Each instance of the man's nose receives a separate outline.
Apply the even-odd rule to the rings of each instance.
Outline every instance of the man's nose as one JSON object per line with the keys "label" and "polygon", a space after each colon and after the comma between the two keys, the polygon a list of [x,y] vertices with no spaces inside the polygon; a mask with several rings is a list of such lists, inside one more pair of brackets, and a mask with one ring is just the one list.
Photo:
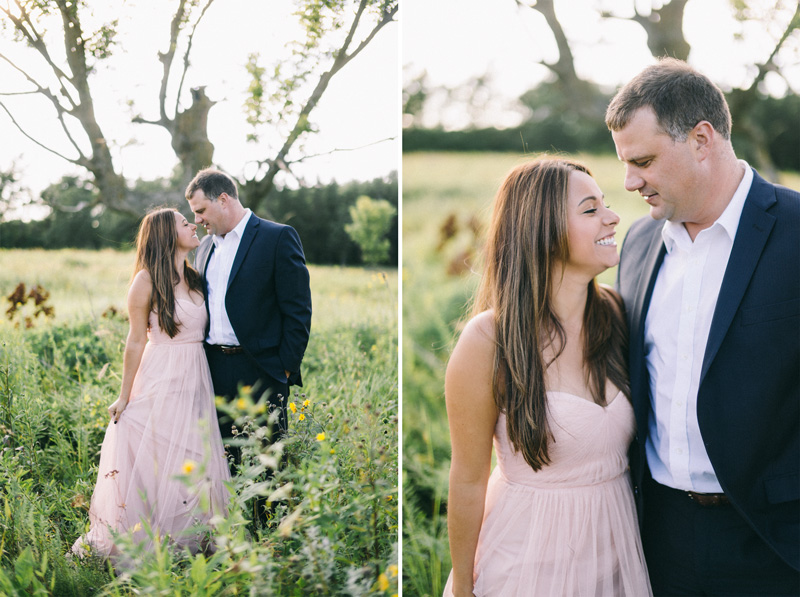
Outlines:
{"label": "man's nose", "polygon": [[644,185],[644,181],[635,169],[627,166],[626,170],[624,182],[624,186],[627,191],[635,191],[641,189]]}

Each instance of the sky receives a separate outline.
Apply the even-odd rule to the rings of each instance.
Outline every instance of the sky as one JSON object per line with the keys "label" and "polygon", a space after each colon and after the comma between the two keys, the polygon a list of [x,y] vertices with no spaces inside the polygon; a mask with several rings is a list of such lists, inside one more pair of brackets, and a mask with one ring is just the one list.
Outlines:
{"label": "sky", "polygon": [[[334,77],[311,117],[321,134],[312,135],[303,147],[303,155],[327,154],[302,162],[295,170],[308,181],[370,180],[398,169],[400,141],[399,25],[393,22],[382,29],[363,52]],[[245,68],[249,52],[258,52],[268,73],[277,58],[287,55],[287,44],[300,36],[291,0],[216,0],[204,17],[195,35],[190,68],[183,90],[205,85],[207,95],[218,103],[209,111],[209,138],[215,146],[214,162],[238,178],[253,176],[256,161],[272,156],[282,140],[274,137],[269,147],[258,147],[244,141],[249,130],[242,107],[250,80]],[[88,15],[83,23],[85,32],[91,23],[120,18],[119,34],[112,58],[100,64],[91,81],[97,116],[106,137],[113,141],[112,150],[116,166],[129,180],[168,177],[177,163],[167,132],[160,127],[130,123],[133,113],[155,120],[158,114],[157,99],[162,67],[156,52],[165,50],[169,39],[169,25],[176,2],[157,0],[115,0],[94,4],[94,22]],[[26,186],[37,192],[68,174],[82,174],[83,170],[33,144],[19,133],[5,113],[0,110],[0,168],[5,169],[15,162]],[[30,135],[67,154],[70,150],[54,119],[55,113],[47,100],[30,95],[4,98]],[[31,50],[13,41],[10,31],[0,29],[0,52],[43,78],[47,74]],[[28,89],[24,79],[4,62],[0,60],[0,94]],[[54,36],[50,51],[64,55],[62,39]],[[264,143],[270,143],[270,128],[265,128]]]}
{"label": "sky", "polygon": [[[511,126],[518,124],[520,113],[507,112],[515,99],[542,81],[550,72],[540,61],[555,61],[558,57],[555,41],[541,14],[528,8],[519,8],[514,0],[403,0],[402,61],[406,80],[425,70],[432,86],[457,87],[469,78],[489,74],[497,101],[493,104],[492,124]],[[792,0],[751,0],[750,4],[760,4],[765,14],[777,5],[783,7],[772,27],[750,22],[744,27],[732,17],[729,0],[689,0],[684,14],[684,33],[693,48],[688,61],[724,89],[749,84],[755,73],[746,66],[767,59],[776,39],[790,19],[796,3]],[[618,19],[600,22],[594,7],[601,3],[619,12],[620,16],[632,16],[634,3],[643,11],[654,3],[648,0],[556,0],[556,12],[572,48],[578,75],[613,89],[625,82],[654,60],[647,47],[644,30],[635,22]],[[443,109],[439,114],[445,121],[446,128],[460,128],[466,124],[463,111]],[[795,37],[792,75],[795,93],[800,93],[800,39]],[[781,95],[787,91],[785,83],[776,76],[769,75],[767,81],[773,94]]]}

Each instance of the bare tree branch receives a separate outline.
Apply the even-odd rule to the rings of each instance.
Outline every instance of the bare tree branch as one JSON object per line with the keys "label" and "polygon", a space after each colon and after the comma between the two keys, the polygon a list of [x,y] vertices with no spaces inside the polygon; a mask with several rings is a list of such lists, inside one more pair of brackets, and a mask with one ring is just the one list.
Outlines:
{"label": "bare tree branch", "polygon": [[188,39],[186,51],[183,58],[183,69],[176,94],[175,113],[176,115],[179,109],[181,93],[185,79],[190,63],[189,58],[193,43],[194,36],[198,26],[214,0],[208,0],[208,1],[194,25]]}
{"label": "bare tree branch", "polygon": [[367,0],[360,0],[359,5],[346,37],[341,46],[335,54],[336,57],[333,64],[329,70],[321,74],[319,80],[300,111],[293,127],[281,148],[273,159],[268,161],[269,167],[263,179],[256,181],[258,192],[251,200],[258,201],[262,198],[267,196],[274,186],[274,179],[277,174],[287,162],[286,157],[289,151],[300,136],[307,128],[310,114],[316,106],[334,76],[347,64],[357,56],[384,26],[393,21],[398,9],[398,3],[391,4],[382,14],[380,18],[366,37],[352,53],[348,54],[348,50],[359,24],[362,15],[368,4]]}
{"label": "bare tree branch", "polygon": [[6,105],[2,102],[0,102],[0,107],[4,110],[20,133],[37,145],[49,152],[71,163],[84,167],[88,167],[85,159],[78,159],[70,158],[51,148],[45,145],[33,137],[23,129]]}
{"label": "bare tree branch", "polygon": [[41,35],[37,32],[28,12],[18,2],[16,3],[22,13],[22,19],[18,18],[7,8],[0,6],[0,10],[11,20],[17,31],[19,31],[28,42],[43,58],[56,76],[62,94],[74,108],[76,104],[71,94],[63,82],[66,81],[72,84],[71,78],[60,68],[55,63],[48,52],[47,47]]}
{"label": "bare tree branch", "polygon": [[556,41],[559,57],[555,63],[549,63],[543,62],[544,66],[551,70],[567,88],[574,87],[580,80],[574,68],[574,58],[565,33],[555,13],[554,0],[539,0],[532,4],[528,4],[520,0],[514,0],[518,6],[529,8],[538,12],[544,17]]}
{"label": "bare tree branch", "polygon": [[[331,155],[335,153],[356,151],[382,143],[394,140],[398,138],[397,136],[392,136],[356,147],[348,148],[335,148],[329,151],[316,154],[305,155],[289,162],[290,165],[300,163],[307,160],[328,155]],[[265,162],[261,162],[262,165]]]}

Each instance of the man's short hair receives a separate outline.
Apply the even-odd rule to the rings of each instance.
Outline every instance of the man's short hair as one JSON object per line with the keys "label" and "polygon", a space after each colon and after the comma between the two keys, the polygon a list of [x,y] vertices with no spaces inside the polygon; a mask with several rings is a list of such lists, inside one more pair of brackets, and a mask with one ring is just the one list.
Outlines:
{"label": "man's short hair", "polygon": [[659,127],[674,140],[682,142],[686,140],[689,132],[701,121],[708,121],[720,136],[730,140],[731,117],[728,105],[722,92],[713,82],[683,61],[672,58],[662,58],[657,63],[646,68],[617,92],[606,110],[606,124],[611,131],[619,131],[627,125],[637,110],[649,106],[654,110]]}
{"label": "man's short hair", "polygon": [[197,190],[202,190],[208,199],[215,202],[221,194],[225,193],[231,197],[238,199],[238,192],[235,180],[227,174],[219,170],[212,168],[207,168],[198,172],[186,189],[185,194],[186,200],[190,199]]}

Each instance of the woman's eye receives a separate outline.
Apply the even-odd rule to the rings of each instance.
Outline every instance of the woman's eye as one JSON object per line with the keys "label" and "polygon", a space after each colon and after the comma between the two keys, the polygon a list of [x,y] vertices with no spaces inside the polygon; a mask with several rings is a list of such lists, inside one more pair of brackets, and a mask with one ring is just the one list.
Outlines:
{"label": "woman's eye", "polygon": [[585,211],[584,214],[592,214],[596,212],[597,210],[596,208],[592,208]]}

